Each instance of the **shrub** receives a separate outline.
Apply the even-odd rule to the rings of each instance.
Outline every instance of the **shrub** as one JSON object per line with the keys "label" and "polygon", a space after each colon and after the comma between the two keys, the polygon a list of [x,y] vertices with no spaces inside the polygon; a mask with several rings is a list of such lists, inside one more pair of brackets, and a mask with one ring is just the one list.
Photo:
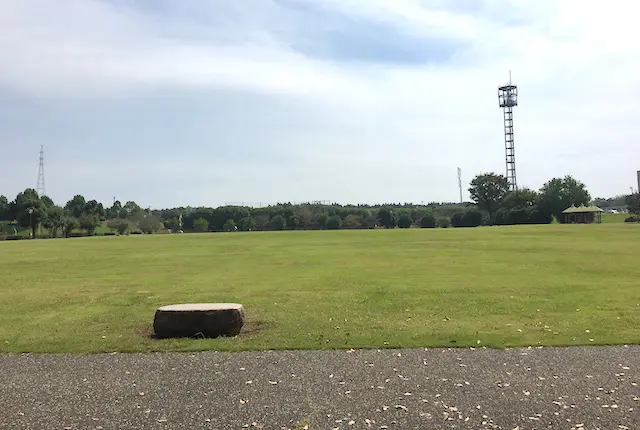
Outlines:
{"label": "shrub", "polygon": [[473,209],[465,212],[456,212],[451,218],[451,225],[454,227],[476,227],[482,225],[483,218],[482,213],[477,210]]}
{"label": "shrub", "polygon": [[410,228],[412,224],[413,221],[409,213],[402,213],[399,217],[397,221],[397,226],[400,228]]}
{"label": "shrub", "polygon": [[135,235],[141,235],[142,233],[142,231],[138,230],[133,230],[135,231],[131,231],[130,234]]}
{"label": "shrub", "polygon": [[124,234],[129,227],[129,222],[125,220],[121,219],[117,219],[108,222],[107,227],[118,232],[120,235]]}
{"label": "shrub", "polygon": [[640,217],[636,217],[632,216],[631,217],[627,217],[624,221],[626,223],[631,223],[640,222]]}
{"label": "shrub", "polygon": [[334,230],[341,229],[343,224],[342,223],[342,219],[337,215],[333,215],[327,219],[327,224],[326,222],[327,229],[332,230]]}
{"label": "shrub", "polygon": [[420,221],[420,227],[423,228],[435,228],[436,226],[436,220],[434,216],[432,214],[428,213],[423,216]]}
{"label": "shrub", "polygon": [[223,230],[228,232],[235,231],[237,228],[235,221],[233,219],[229,219],[227,220],[226,220],[223,226]]}
{"label": "shrub", "polygon": [[196,219],[193,223],[193,229],[198,232],[205,232],[208,230],[209,226],[209,222],[205,219],[201,217]]}
{"label": "shrub", "polygon": [[443,217],[439,219],[438,218],[437,226],[443,228],[448,228],[451,226],[451,222],[449,218]]}

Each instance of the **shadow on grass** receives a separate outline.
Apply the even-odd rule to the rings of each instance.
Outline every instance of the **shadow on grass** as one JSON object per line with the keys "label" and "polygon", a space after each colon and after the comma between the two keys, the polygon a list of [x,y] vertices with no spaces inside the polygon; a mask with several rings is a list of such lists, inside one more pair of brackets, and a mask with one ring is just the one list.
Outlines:
{"label": "shadow on grass", "polygon": [[[248,321],[244,324],[240,333],[237,337],[246,338],[252,338],[266,330],[268,328],[268,324],[264,321],[260,320],[251,320],[253,321]],[[153,328],[153,324],[146,324],[135,329],[135,334],[140,337],[148,339],[160,340],[169,339],[171,338],[157,337]],[[201,333],[197,333],[193,336],[187,337],[182,337],[182,339],[204,339],[208,338]]]}

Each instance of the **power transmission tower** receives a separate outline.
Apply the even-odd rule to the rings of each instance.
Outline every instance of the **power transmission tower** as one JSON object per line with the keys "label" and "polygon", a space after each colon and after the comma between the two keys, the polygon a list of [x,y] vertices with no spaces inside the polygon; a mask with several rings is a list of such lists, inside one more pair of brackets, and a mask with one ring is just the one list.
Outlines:
{"label": "power transmission tower", "polygon": [[44,152],[43,145],[41,145],[41,149],[39,155],[39,167],[37,184],[36,188],[37,194],[41,197],[45,195],[45,188],[44,165]]}

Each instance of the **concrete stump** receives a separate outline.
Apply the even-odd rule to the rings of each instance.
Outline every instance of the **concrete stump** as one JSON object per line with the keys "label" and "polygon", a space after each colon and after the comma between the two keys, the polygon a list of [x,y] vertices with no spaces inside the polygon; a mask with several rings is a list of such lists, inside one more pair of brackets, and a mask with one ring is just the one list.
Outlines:
{"label": "concrete stump", "polygon": [[244,309],[241,304],[229,303],[203,303],[201,304],[177,304],[160,307],[155,313],[154,324],[154,330],[156,338],[185,337],[192,337],[199,336],[206,337],[235,336],[239,334],[244,323]]}

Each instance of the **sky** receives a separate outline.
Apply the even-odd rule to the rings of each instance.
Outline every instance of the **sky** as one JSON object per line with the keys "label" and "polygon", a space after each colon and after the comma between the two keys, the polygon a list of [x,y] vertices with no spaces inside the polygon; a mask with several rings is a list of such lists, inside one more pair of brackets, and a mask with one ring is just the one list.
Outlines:
{"label": "sky", "polygon": [[636,170],[640,170],[640,43],[640,27],[636,23],[634,2],[619,0],[615,8],[602,1],[570,0],[3,0],[0,16],[0,193],[13,199],[18,192],[37,185],[39,147],[44,144],[46,194],[62,205],[77,193],[110,205],[114,197],[124,202],[132,199],[144,207],[215,206],[231,203],[252,205],[319,200],[348,203],[457,201],[458,197],[457,167],[461,167],[465,199],[469,181],[480,172],[506,172],[502,112],[498,105],[497,88],[512,78],[519,91],[519,105],[514,109],[517,185],[537,189],[549,179],[570,174],[586,184],[593,197],[623,194],[636,187]]}

